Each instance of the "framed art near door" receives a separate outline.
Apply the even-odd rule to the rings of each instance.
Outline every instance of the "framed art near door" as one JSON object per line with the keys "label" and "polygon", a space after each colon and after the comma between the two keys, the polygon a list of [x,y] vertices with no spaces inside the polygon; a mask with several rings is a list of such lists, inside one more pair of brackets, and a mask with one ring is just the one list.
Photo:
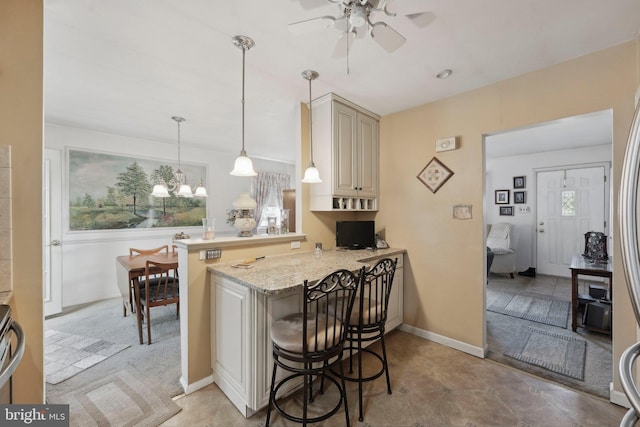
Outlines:
{"label": "framed art near door", "polygon": [[508,190],[495,190],[495,204],[509,204],[510,200],[510,191]]}

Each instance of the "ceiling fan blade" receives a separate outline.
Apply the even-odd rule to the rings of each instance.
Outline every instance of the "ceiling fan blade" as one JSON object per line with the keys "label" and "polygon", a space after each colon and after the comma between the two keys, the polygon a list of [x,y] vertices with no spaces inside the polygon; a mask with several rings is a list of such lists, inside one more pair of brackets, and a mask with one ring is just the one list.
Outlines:
{"label": "ceiling fan blade", "polygon": [[335,18],[334,24],[332,28],[333,28],[341,33],[346,33],[348,30],[348,26],[349,28],[347,17],[344,15],[339,17]]}
{"label": "ceiling fan blade", "polygon": [[293,0],[301,5],[303,9],[308,10],[316,9],[317,8],[324,6],[328,3],[327,0]]}
{"label": "ceiling fan blade", "polygon": [[387,14],[392,16],[399,15],[411,15],[431,11],[433,8],[432,0],[391,0],[384,5],[384,9]]}
{"label": "ceiling fan blade", "polygon": [[393,52],[402,46],[406,41],[405,37],[383,22],[376,22],[372,27],[370,33],[372,38],[389,53]]}
{"label": "ceiling fan blade", "polygon": [[[347,56],[347,52],[352,50],[353,44],[357,36],[357,34],[355,30],[351,31],[342,33],[338,39],[334,47],[333,51],[331,55],[332,58],[342,58]],[[346,47],[348,42],[348,48]]]}
{"label": "ceiling fan blade", "polygon": [[420,28],[424,28],[434,22],[436,18],[434,12],[422,12],[424,13],[409,14],[405,16],[417,27]]}
{"label": "ceiling fan blade", "polygon": [[292,34],[299,35],[303,34],[332,27],[335,22],[335,18],[331,16],[324,16],[322,17],[314,18],[310,19],[289,24],[288,26],[289,30]]}

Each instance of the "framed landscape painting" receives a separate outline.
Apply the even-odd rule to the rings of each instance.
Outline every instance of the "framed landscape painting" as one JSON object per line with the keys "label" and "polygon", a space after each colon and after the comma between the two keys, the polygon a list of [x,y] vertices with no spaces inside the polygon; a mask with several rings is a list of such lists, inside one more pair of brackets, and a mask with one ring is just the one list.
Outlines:
{"label": "framed landscape painting", "polygon": [[[153,186],[160,178],[169,183],[178,167],[177,162],[142,158],[95,152],[70,149],[66,152],[68,156],[68,175],[69,231],[169,227],[200,226],[206,215],[206,199],[196,198],[179,198],[172,194],[167,198],[156,198],[151,196]],[[201,181],[206,182],[206,166],[181,163],[180,168],[186,175],[188,184],[193,185]]]}

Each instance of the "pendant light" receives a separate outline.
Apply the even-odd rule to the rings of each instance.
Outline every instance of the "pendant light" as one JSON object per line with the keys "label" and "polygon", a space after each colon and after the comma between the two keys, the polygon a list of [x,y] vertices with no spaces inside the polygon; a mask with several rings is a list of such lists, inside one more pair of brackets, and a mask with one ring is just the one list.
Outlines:
{"label": "pendant light", "polygon": [[305,171],[302,181],[304,183],[321,183],[322,181],[320,178],[318,169],[315,166],[313,159],[313,141],[312,118],[312,107],[311,84],[312,80],[316,79],[319,75],[316,71],[308,70],[302,71],[302,77],[309,82],[309,130],[310,152],[310,161],[309,165]]}
{"label": "pendant light", "polygon": [[232,38],[235,46],[242,50],[242,119],[242,148],[239,157],[236,158],[234,168],[230,173],[231,175],[238,176],[255,176],[258,174],[254,171],[251,159],[246,154],[244,141],[245,131],[245,101],[244,97],[245,89],[245,52],[255,46],[255,42],[250,38],[246,36],[239,35]]}
{"label": "pendant light", "polygon": [[[169,190],[178,197],[190,198],[194,197],[194,195],[190,185],[186,183],[186,175],[181,170],[181,165],[180,130],[180,124],[187,120],[178,116],[171,116],[172,120],[176,121],[178,126],[178,168],[174,174],[176,176],[168,182],[170,183],[165,183],[163,179],[159,178],[158,182],[154,186],[151,195],[155,197],[163,198],[170,197]],[[200,184],[196,187],[195,196],[196,197],[209,197],[201,179]]]}

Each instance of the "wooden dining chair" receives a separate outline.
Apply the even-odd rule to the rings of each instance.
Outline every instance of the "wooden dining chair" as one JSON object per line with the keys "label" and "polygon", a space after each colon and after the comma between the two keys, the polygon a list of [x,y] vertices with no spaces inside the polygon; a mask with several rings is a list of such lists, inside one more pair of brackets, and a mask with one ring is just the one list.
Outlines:
{"label": "wooden dining chair", "polygon": [[[144,284],[139,285],[134,291],[137,309],[138,328],[140,344],[143,344],[142,331],[142,319],[145,315],[147,326],[147,344],[151,344],[151,322],[150,311],[151,307],[164,306],[176,304],[176,316],[179,316],[179,280],[177,276],[178,263],[174,262],[166,263],[147,260],[145,267],[145,279]],[[154,276],[158,281],[154,284],[151,280]]]}
{"label": "wooden dining chair", "polygon": [[[169,252],[168,245],[164,245],[156,248],[147,249],[133,248],[129,247],[130,256],[145,255],[151,255],[160,253],[164,252],[168,254]],[[133,292],[135,284],[135,280],[132,280],[129,285],[129,304],[131,312],[134,313],[136,309],[133,300]],[[126,316],[126,302],[123,301],[123,316],[127,317]],[[141,279],[137,279],[139,283],[143,285],[143,284]]]}

